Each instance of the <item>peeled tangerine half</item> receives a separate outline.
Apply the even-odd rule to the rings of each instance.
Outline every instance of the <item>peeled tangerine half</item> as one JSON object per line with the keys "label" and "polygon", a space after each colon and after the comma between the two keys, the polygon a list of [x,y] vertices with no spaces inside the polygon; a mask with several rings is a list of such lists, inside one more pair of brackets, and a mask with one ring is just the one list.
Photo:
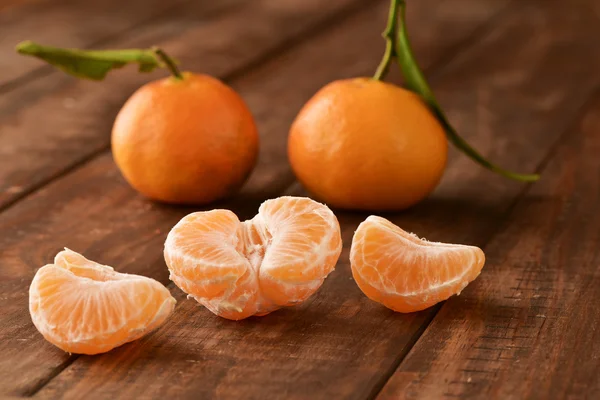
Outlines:
{"label": "peeled tangerine half", "polygon": [[190,214],[177,223],[168,235],[165,245],[164,255],[171,274],[170,278],[183,290],[215,314],[228,319],[239,320],[253,315],[262,316],[282,307],[300,303],[317,291],[329,273],[333,270],[341,252],[342,244],[339,224],[335,216],[329,208],[308,198],[294,197],[282,197],[263,202],[256,217],[243,222],[231,211],[221,209]]}
{"label": "peeled tangerine half", "polygon": [[353,277],[362,291],[371,299],[393,310],[406,313],[423,310],[460,292],[479,275],[485,261],[485,256],[482,250],[473,246],[429,242],[403,230],[386,219],[375,216],[370,216],[360,224],[353,238],[350,257]]}
{"label": "peeled tangerine half", "polygon": [[30,287],[29,296],[30,313],[34,324],[40,333],[51,343],[67,352],[90,355],[106,352],[123,344],[140,338],[162,324],[172,312],[176,302],[167,289],[157,281],[143,276],[115,272],[111,267],[88,260],[76,252],[66,249],[57,254],[53,264],[48,264],[38,270]]}

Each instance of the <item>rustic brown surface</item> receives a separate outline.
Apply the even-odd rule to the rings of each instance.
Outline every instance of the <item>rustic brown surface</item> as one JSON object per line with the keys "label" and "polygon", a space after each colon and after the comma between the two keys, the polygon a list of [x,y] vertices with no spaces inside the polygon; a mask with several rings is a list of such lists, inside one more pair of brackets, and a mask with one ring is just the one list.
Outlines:
{"label": "rustic brown surface", "polygon": [[[121,105],[142,84],[165,75],[159,70],[149,76],[137,73],[135,66],[114,73],[103,83],[75,80],[57,71],[34,88],[26,87],[27,94],[13,93],[6,97],[6,106],[12,111],[2,116],[2,105],[0,101],[0,128],[4,133],[0,138],[0,145],[3,155],[0,159],[0,209],[22,197],[109,146],[110,127]],[[203,18],[203,2],[198,2],[187,10],[196,18],[187,17],[187,22],[171,18],[156,21],[150,26],[115,41],[111,45],[121,47],[148,47],[158,44],[179,60],[185,68],[225,78],[247,65],[262,59],[302,34],[318,27],[353,5],[363,5],[354,0],[335,1],[324,7],[318,0],[304,1],[297,7],[289,7],[297,1],[258,0],[231,8],[229,12]],[[9,101],[12,95],[21,100],[16,109],[14,102]],[[245,23],[248,18],[254,20],[253,24]]]}
{"label": "rustic brown surface", "polygon": [[[6,241],[2,251],[2,256],[13,260],[4,265],[2,276],[3,293],[15,301],[14,307],[6,308],[2,311],[2,321],[7,321],[7,329],[0,333],[4,337],[0,346],[6,350],[8,354],[0,363],[0,370],[3,376],[10,371],[14,379],[1,381],[2,392],[29,393],[42,384],[71,359],[63,353],[54,349],[40,355],[38,345],[44,345],[39,337],[29,342],[28,351],[10,344],[22,343],[33,335],[22,329],[24,325],[33,333],[31,323],[23,312],[26,308],[26,288],[34,270],[52,258],[48,254],[57,251],[57,245],[45,240],[44,248],[31,244],[32,248],[37,248],[39,259],[32,263],[22,264],[23,257],[33,256],[29,249],[20,255],[14,238],[27,236],[36,241],[33,237],[39,234],[44,238],[44,232],[53,237],[62,235],[62,241],[72,243],[64,245],[76,248],[101,245],[102,239],[99,235],[110,235],[113,240],[121,241],[128,249],[135,243],[122,238],[138,237],[142,242],[147,238],[162,232],[155,232],[160,228],[164,231],[185,214],[180,209],[164,208],[164,213],[158,213],[154,218],[147,215],[142,218],[141,213],[154,206],[139,197],[123,184],[109,154],[105,153],[102,157],[96,159],[74,175],[82,181],[68,180],[53,191],[53,185],[43,188],[38,194],[44,199],[29,209],[30,201],[18,202],[14,210],[0,215],[9,217],[2,226]],[[103,137],[102,141],[107,143],[110,123],[104,125],[102,121],[110,121],[114,117],[101,108],[94,110],[99,114],[86,116],[99,124],[87,122],[97,137]],[[95,91],[99,103],[110,102],[114,92],[101,90],[102,86],[96,84],[99,91]],[[285,39],[286,21],[271,20],[271,25],[280,27],[280,38]],[[57,120],[58,128],[69,129],[69,118],[64,117]],[[114,242],[95,257],[119,250]],[[136,265],[142,268],[133,270],[138,273],[148,274],[146,270],[148,266],[145,261]],[[33,226],[42,227],[42,231],[32,232],[32,236],[25,230],[25,226]],[[122,266],[123,270],[128,270],[120,259],[109,259],[105,262]],[[112,219],[106,208],[125,211]],[[215,57],[212,62],[217,66],[227,64],[223,57]],[[303,7],[307,10],[316,10],[316,2],[310,3],[305,2]],[[162,249],[162,235],[151,247],[155,249]],[[135,204],[128,208],[123,197],[124,192]],[[258,40],[261,36],[267,40],[268,32],[261,34],[255,35],[255,46],[259,46]],[[292,25],[287,21],[290,28],[286,31],[293,34],[298,28],[298,24]],[[139,226],[134,223],[141,218],[152,225]],[[78,234],[69,233],[72,227],[83,228]],[[129,93],[116,91],[123,101]],[[162,261],[160,267],[153,269],[162,273],[165,269]],[[274,15],[279,15],[284,9],[275,7]],[[171,218],[161,223],[156,222],[155,218]],[[18,210],[24,206],[28,211],[21,215]],[[117,180],[118,185],[108,183],[107,179]],[[130,229],[142,229],[137,233],[126,232]],[[82,147],[91,146],[89,142],[80,142]],[[11,218],[15,210],[19,216],[16,220]],[[240,58],[244,54],[244,50],[239,48]],[[76,137],[77,133],[71,131],[70,136]],[[194,54],[194,57],[202,58],[202,54]],[[296,19],[301,18],[301,14],[296,14]],[[272,98],[277,93],[268,93]],[[83,204],[87,199],[91,204]],[[18,239],[16,243],[25,244]],[[240,15],[235,14],[238,22]],[[268,105],[263,98],[262,104]],[[204,51],[209,54],[210,48]],[[56,206],[47,208],[51,204]],[[126,225],[119,224],[126,221]],[[21,217],[26,218],[20,222]],[[166,281],[165,275],[162,280]]]}
{"label": "rustic brown surface", "polygon": [[[11,10],[1,13],[0,62],[3,75],[0,80],[0,117],[9,116],[37,102],[49,93],[74,82],[74,78],[69,77],[50,66],[34,58],[24,57],[15,52],[15,45],[22,40],[31,39],[38,40],[41,44],[99,48],[120,48],[124,46],[146,46],[165,41],[187,30],[220,18],[234,8],[245,4],[240,0],[225,0],[217,2],[175,0],[169,7],[147,8],[142,6],[148,2],[131,1],[128,6],[139,6],[138,14],[128,7],[118,14],[117,19],[121,19],[126,23],[108,24],[118,2],[110,0],[99,5],[97,1],[87,2],[81,7],[76,6],[76,1],[59,0],[55,1],[38,0],[15,5]],[[45,29],[31,28],[30,22],[33,26],[50,27],[47,33]],[[56,23],[63,20],[63,24]]]}
{"label": "rustic brown surface", "polygon": [[[409,23],[417,55],[428,71],[438,96],[461,133],[486,154],[507,166],[529,172],[554,159],[544,173],[553,175],[526,192],[527,186],[503,180],[453,154],[444,180],[431,198],[408,212],[387,216],[407,229],[433,239],[486,245],[489,262],[480,279],[458,298],[420,313],[398,315],[368,300],[349,277],[348,252],[352,233],[365,214],[338,212],[346,246],[337,267],[318,294],[303,306],[236,323],[213,316],[170,285],[180,303],[168,323],[152,335],[99,357],[68,356],[44,341],[34,328],[26,311],[27,289],[33,273],[64,245],[126,272],[139,273],[169,282],[161,251],[166,232],[182,216],[195,209],[156,205],[138,196],[124,183],[106,150],[113,114],[134,88],[152,77],[139,77],[132,71],[121,71],[102,84],[76,82],[57,73],[19,83],[0,99],[0,149],[21,147],[7,163],[0,160],[0,177],[25,191],[0,198],[0,264],[0,353],[0,395],[81,398],[187,397],[192,398],[374,398],[379,394],[385,398],[496,397],[593,397],[598,388],[598,332],[592,328],[600,318],[590,299],[598,298],[597,226],[592,207],[598,203],[597,115],[599,100],[589,107],[581,129],[568,130],[569,140],[553,150],[599,82],[600,56],[596,50],[600,30],[599,19],[585,0],[569,3],[538,1],[523,2],[459,0],[441,3],[431,0],[409,3]],[[323,84],[336,78],[371,74],[384,45],[379,37],[385,18],[387,3],[350,1],[328,3],[273,0],[241,3],[210,16],[197,27],[198,14],[180,27],[176,22],[184,9],[142,24],[110,39],[116,45],[147,45],[157,38],[186,64],[231,79],[231,84],[247,100],[259,124],[262,139],[261,162],[239,196],[215,206],[231,208],[243,219],[252,216],[263,199],[283,194],[305,195],[288,168],[285,153],[286,129],[302,103]],[[474,348],[489,329],[497,329],[508,338],[491,340],[523,341],[525,345],[498,350],[497,360],[484,360],[490,350]],[[543,300],[536,280],[548,270],[551,274],[552,297]],[[476,363],[477,369],[503,365],[491,378],[462,374]],[[67,98],[77,98],[76,118],[64,116],[64,106],[51,106]],[[538,305],[550,307],[541,326],[529,323],[530,315]],[[591,225],[582,233],[578,232],[582,218]],[[542,364],[538,374],[530,378],[527,372]],[[581,327],[563,334],[563,328],[572,324]],[[534,329],[529,338],[514,332]],[[562,273],[564,264],[574,264],[569,273]],[[12,109],[20,115],[10,121]],[[572,354],[583,356],[582,364]]]}
{"label": "rustic brown surface", "polygon": [[487,261],[486,272],[458,297],[451,298],[444,306],[388,383],[378,399],[464,397],[485,399],[514,397],[538,399],[600,398],[600,315],[597,305],[600,294],[600,252],[598,248],[600,219],[595,207],[600,201],[600,95],[596,95],[583,117],[568,131],[548,166],[542,170],[545,178],[537,184],[518,202],[503,228],[486,248]]}
{"label": "rustic brown surface", "polygon": [[[17,43],[24,40],[34,40],[44,44],[68,47],[111,46],[111,40],[119,36],[125,37],[133,31],[153,22],[165,14],[174,13],[185,8],[192,12],[203,14],[236,4],[229,0],[214,2],[192,2],[188,0],[174,0],[167,2],[159,0],[131,0],[127,1],[111,0],[82,2],[77,0],[37,0],[14,3],[0,14],[0,69],[3,73],[0,77],[0,93],[9,90],[15,85],[39,76],[47,75],[52,69],[39,63],[32,59],[24,59],[14,52],[14,48]],[[179,15],[179,20],[185,22]]]}
{"label": "rustic brown surface", "polygon": [[10,7],[17,5],[21,5],[28,2],[33,2],[37,0],[0,0],[0,10],[4,10],[5,11]]}
{"label": "rustic brown surface", "polygon": [[[30,329],[34,329],[22,311],[26,296],[23,286],[27,285],[32,273],[63,245],[83,251],[92,258],[102,257],[103,262],[118,265],[120,269],[152,276],[166,282],[166,270],[160,259],[146,260],[135,259],[135,265],[130,266],[132,254],[126,255],[133,245],[142,256],[146,248],[161,248],[165,232],[188,210],[174,210],[163,207],[151,217],[150,205],[123,184],[110,158],[107,154],[54,184],[50,185],[35,196],[16,205],[4,215],[11,218],[4,224],[25,233],[29,221],[35,221],[33,230],[27,236],[46,238],[27,245],[22,240],[19,247],[14,247],[13,235],[7,235],[6,248],[13,250],[6,261],[27,278],[15,291],[23,300],[5,313],[9,316],[17,314]],[[260,200],[275,195],[292,181],[283,153],[285,146],[285,131],[299,106],[320,86],[340,74],[350,76],[370,72],[373,62],[355,63],[366,53],[375,59],[381,50],[372,45],[379,42],[378,27],[385,18],[386,6],[382,1],[381,6],[363,16],[356,17],[324,36],[324,43],[321,47],[310,43],[302,45],[297,52],[288,55],[284,54],[277,60],[233,83],[248,101],[261,126],[260,131],[272,140],[263,140],[261,163],[238,203],[236,211],[243,211],[239,204],[250,198],[256,199],[248,208],[247,216],[255,212]],[[17,391],[29,393],[45,382],[45,377],[70,360],[46,343],[38,335],[37,342],[31,342],[31,359],[19,352],[19,365],[30,371],[25,382],[12,382]],[[294,58],[323,60],[319,80],[303,75],[304,66],[287,61]],[[40,249],[36,254],[36,260],[23,265],[21,261],[24,256],[19,250],[29,246]],[[303,77],[297,90],[285,92],[281,84],[297,76]],[[49,349],[51,357],[48,363],[39,363],[39,346]],[[351,42],[359,46],[360,56],[354,49],[340,48],[338,42]],[[286,102],[275,106],[269,101],[283,91]],[[436,47],[441,54],[453,43],[439,41]],[[145,244],[122,239],[140,236],[151,242]],[[140,218],[140,208],[149,225],[136,223]],[[466,35],[475,27],[478,20],[474,20],[471,30],[462,25]],[[98,197],[107,192],[111,193],[98,205]],[[31,380],[37,375],[30,369],[33,364],[40,372],[38,378]],[[432,56],[423,57],[425,66],[433,61]],[[362,29],[356,30],[356,21],[363,21]],[[16,370],[7,357],[6,367]],[[276,119],[269,118],[273,114],[278,115]],[[124,251],[115,257],[109,255]],[[9,349],[15,347],[7,342]],[[419,34],[415,38],[418,44]]]}
{"label": "rustic brown surface", "polygon": [[[210,24],[244,3],[239,0],[225,0],[217,2],[194,2],[179,0],[173,2],[171,7],[165,10],[158,8],[159,12],[150,8],[143,8],[138,14],[126,16],[127,21],[136,25],[124,27],[121,31],[114,31],[120,26],[108,24],[104,29],[91,29],[82,36],[78,30],[86,30],[82,23],[57,26],[56,20],[74,19],[81,18],[87,24],[107,25],[106,22],[114,12],[116,2],[112,0],[105,4],[102,12],[90,22],[86,17],[89,12],[64,1],[48,2],[44,0],[37,0],[42,7],[39,10],[35,3],[26,8],[27,3],[15,8],[12,13],[0,13],[0,19],[4,19],[2,28],[3,36],[0,40],[0,62],[2,66],[4,83],[0,84],[0,105],[0,117],[11,115],[37,102],[49,94],[57,92],[66,85],[72,84],[76,80],[33,58],[26,58],[16,53],[14,49],[17,42],[27,39],[35,39],[44,44],[59,46],[67,42],[70,46],[98,48],[121,48],[127,46],[147,46],[161,43],[201,24]],[[43,26],[51,25],[59,37],[53,39],[51,34],[38,36],[42,31],[32,28],[21,21],[31,19]],[[98,7],[97,2],[87,2],[87,7]],[[12,76],[10,71],[14,71],[17,76]]]}
{"label": "rustic brown surface", "polygon": [[[102,83],[77,81],[57,71],[42,79],[33,79],[21,84],[7,96],[0,96],[0,130],[7,133],[0,136],[0,210],[108,147],[110,130],[114,117],[127,97],[143,83],[164,75],[160,71],[149,76],[138,74],[133,68],[113,73]],[[321,28],[342,11],[347,13],[364,6],[364,2],[349,0],[323,3],[315,0],[301,2],[291,1],[259,0],[229,8],[230,12],[204,12],[206,2],[194,2],[193,7],[179,8],[162,18],[154,19],[124,36],[117,36],[105,44],[110,47],[136,47],[159,45],[180,59],[184,68],[226,78],[243,70],[243,66],[261,60],[288,47],[290,42],[305,32]],[[449,17],[444,25],[437,20],[448,14],[448,9],[442,7],[437,13],[429,13],[432,2],[428,0],[409,10],[409,19],[425,26],[413,35],[418,54],[424,65],[430,65],[439,53],[454,54],[447,46],[458,46],[480,22],[493,15],[506,4],[507,0],[489,0],[484,3],[464,0],[457,3],[469,10],[465,18],[470,24]],[[311,80],[305,66],[298,68],[297,79],[306,80],[316,90],[322,82]],[[370,71],[378,56],[373,50],[375,57],[363,58],[364,71]],[[350,46],[345,46],[346,54],[354,63],[359,58]],[[280,86],[281,96],[287,95],[286,82],[268,82]],[[293,115],[298,108],[284,107],[283,112]],[[21,57],[12,61],[18,64],[19,60],[27,60],[38,66],[42,63]],[[375,19],[373,25],[379,34],[381,22]],[[444,34],[444,40],[431,40]],[[368,37],[376,37],[371,30]],[[253,24],[245,23],[249,17]],[[12,52],[12,44],[6,50]],[[318,64],[309,68],[319,68]],[[332,79],[340,75],[332,74]]]}

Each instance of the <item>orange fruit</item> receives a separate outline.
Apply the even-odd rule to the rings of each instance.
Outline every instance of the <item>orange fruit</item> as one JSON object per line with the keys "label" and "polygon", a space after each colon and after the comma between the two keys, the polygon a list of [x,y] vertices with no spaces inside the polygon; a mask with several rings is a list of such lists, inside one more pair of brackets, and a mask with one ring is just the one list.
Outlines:
{"label": "orange fruit", "polygon": [[241,222],[233,212],[226,210],[215,210],[189,214],[176,224],[167,237],[164,251],[165,259],[170,271],[170,279],[183,290],[215,314],[228,319],[237,320],[254,315],[265,315],[279,308],[301,303],[318,290],[329,273],[333,270],[341,252],[342,244],[339,224],[335,216],[329,208],[308,198],[290,197],[281,197],[265,201],[254,218]]}
{"label": "orange fruit", "polygon": [[127,181],[137,190],[149,198],[170,203],[183,203],[204,204],[226,197],[241,187],[256,163],[258,152],[258,133],[251,113],[239,95],[231,88],[215,78],[206,75],[183,73],[184,79],[180,80],[171,77],[149,83],[137,90],[125,104],[117,116],[112,132],[112,148],[115,161]]}
{"label": "orange fruit", "polygon": [[35,275],[29,290],[29,308],[33,323],[38,330],[48,341],[61,349],[70,353],[87,354],[91,355],[106,352],[116,347],[139,338],[161,325],[172,312],[176,301],[165,287],[155,280],[141,276],[116,272],[110,267],[88,260],[78,253],[66,249],[57,254],[53,264],[49,264],[39,269]]}
{"label": "orange fruit", "polygon": [[370,216],[360,224],[353,238],[350,255],[352,274],[360,289],[371,299],[393,310],[406,313],[423,310],[460,292],[479,275],[485,261],[485,256],[482,250],[473,246],[429,242],[403,230],[386,219],[375,216]]}
{"label": "orange fruit", "polygon": [[392,84],[367,78],[356,78],[332,82],[324,87],[306,103],[291,126],[288,143],[288,154],[293,170],[301,183],[318,198],[335,207],[350,209],[383,210],[397,210],[406,208],[420,201],[434,189],[443,174],[447,158],[448,145],[444,130],[438,121],[418,95]]}

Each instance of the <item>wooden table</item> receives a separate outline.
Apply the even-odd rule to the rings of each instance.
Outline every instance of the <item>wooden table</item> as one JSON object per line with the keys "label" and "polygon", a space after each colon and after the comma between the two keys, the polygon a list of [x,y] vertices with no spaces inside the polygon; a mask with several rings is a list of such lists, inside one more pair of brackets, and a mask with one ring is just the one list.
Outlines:
{"label": "wooden table", "polygon": [[[109,152],[109,135],[114,116],[127,97],[142,84],[165,74],[140,75],[131,67],[112,74],[102,83],[75,80],[37,61],[17,56],[12,47],[23,38],[61,46],[104,48],[146,47],[158,44],[177,57],[185,68],[221,77],[243,95],[257,119],[262,141],[259,165],[239,196],[215,206],[230,208],[242,218],[252,217],[261,201],[284,194],[306,195],[291,173],[285,154],[287,129],[301,106],[323,84],[338,78],[372,74],[383,51],[382,32],[389,4],[384,0],[219,0],[92,0],[0,0],[0,398],[144,399],[148,398],[299,399],[394,399],[399,398],[600,399],[600,91],[600,3],[595,0],[408,0],[408,22],[416,53],[447,113],[462,135],[491,159],[514,170],[541,172],[542,180],[529,186],[504,179],[478,167],[465,157],[453,151],[443,182],[428,200],[406,212],[387,215],[394,222],[429,239],[478,245],[486,251],[487,263],[481,276],[459,296],[419,313],[399,315],[365,298],[351,278],[348,251],[354,229],[368,214],[337,211],[346,244],[338,265],[319,292],[304,305],[236,323],[215,317],[169,282],[162,254],[164,236],[178,219],[197,208],[172,207],[147,201],[125,184]],[[27,310],[28,290],[33,274],[64,246],[123,271],[150,276],[168,285],[178,302],[174,315],[161,329],[138,341],[96,357],[65,354],[45,341],[32,324]]]}

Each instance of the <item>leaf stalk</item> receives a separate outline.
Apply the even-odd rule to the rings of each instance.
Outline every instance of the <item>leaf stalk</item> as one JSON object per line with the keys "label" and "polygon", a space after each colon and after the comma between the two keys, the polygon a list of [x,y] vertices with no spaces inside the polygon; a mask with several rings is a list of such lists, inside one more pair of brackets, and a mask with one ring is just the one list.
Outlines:
{"label": "leaf stalk", "polygon": [[158,48],[153,48],[154,52],[165,65],[169,71],[170,71],[174,78],[179,80],[183,80],[183,76],[179,70],[174,60],[165,53],[162,49]]}
{"label": "leaf stalk", "polygon": [[386,50],[373,78],[380,80],[384,78],[393,59],[397,61],[408,88],[421,96],[444,128],[448,140],[458,149],[478,164],[491,171],[507,178],[524,182],[537,181],[541,177],[537,174],[522,174],[507,170],[489,161],[466,141],[458,133],[452,126],[435,97],[428,83],[415,58],[409,41],[405,16],[406,4],[404,0],[390,0],[390,9],[388,22],[384,37],[386,41]]}

